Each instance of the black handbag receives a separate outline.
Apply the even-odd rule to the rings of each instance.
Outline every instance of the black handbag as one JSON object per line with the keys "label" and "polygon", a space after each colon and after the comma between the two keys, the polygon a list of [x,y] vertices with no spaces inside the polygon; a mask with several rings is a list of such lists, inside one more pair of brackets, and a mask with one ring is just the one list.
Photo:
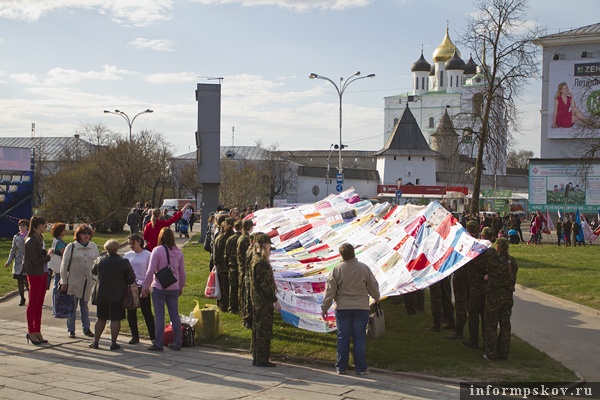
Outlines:
{"label": "black handbag", "polygon": [[140,307],[140,291],[138,285],[135,283],[131,284],[128,284],[126,287],[123,299],[122,308],[127,309],[136,309]]}
{"label": "black handbag", "polygon": [[174,275],[171,268],[170,258],[168,249],[166,245],[162,245],[165,249],[167,258],[167,266],[163,268],[154,274],[156,278],[162,286],[162,289],[165,289],[170,286],[177,282],[177,278]]}

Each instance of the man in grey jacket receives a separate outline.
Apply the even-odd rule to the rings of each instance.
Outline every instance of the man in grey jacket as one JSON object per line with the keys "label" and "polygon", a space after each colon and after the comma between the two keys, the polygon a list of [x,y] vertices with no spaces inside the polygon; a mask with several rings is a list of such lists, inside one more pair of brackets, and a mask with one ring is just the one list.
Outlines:
{"label": "man in grey jacket", "polygon": [[336,302],[335,314],[337,327],[337,355],[336,370],[338,374],[346,374],[349,358],[350,338],[353,342],[355,371],[357,375],[364,375],[369,373],[366,362],[366,329],[369,317],[369,296],[378,301],[380,297],[378,283],[369,267],[365,264],[358,261],[355,256],[354,248],[350,243],[345,243],[340,246],[339,251],[343,261],[331,271],[327,281],[325,296],[322,305],[322,315],[325,320],[333,301]]}

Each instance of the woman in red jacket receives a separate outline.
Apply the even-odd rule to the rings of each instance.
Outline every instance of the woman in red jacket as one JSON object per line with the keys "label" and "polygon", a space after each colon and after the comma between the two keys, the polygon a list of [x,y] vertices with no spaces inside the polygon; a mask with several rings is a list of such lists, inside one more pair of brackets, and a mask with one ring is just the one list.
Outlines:
{"label": "woman in red jacket", "polygon": [[146,242],[146,249],[151,252],[156,246],[158,241],[158,237],[162,228],[167,227],[176,222],[182,217],[182,213],[183,209],[181,211],[177,211],[170,219],[166,220],[161,220],[161,210],[158,208],[152,211],[152,216],[150,222],[146,224],[145,229],[144,227],[143,237]]}

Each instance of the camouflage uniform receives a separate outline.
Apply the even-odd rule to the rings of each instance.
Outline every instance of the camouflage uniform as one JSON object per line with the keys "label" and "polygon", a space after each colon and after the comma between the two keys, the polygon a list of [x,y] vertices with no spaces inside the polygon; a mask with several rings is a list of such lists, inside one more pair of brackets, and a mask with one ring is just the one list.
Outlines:
{"label": "camouflage uniform", "polygon": [[[491,359],[506,359],[509,353],[511,330],[510,320],[512,308],[514,303],[513,298],[514,286],[516,282],[516,276],[518,268],[515,258],[508,255],[508,242],[504,239],[500,239],[497,244],[499,253],[496,263],[487,265],[488,281],[487,294],[485,306],[484,333],[484,353],[486,358]],[[499,333],[497,331],[498,324],[500,328]]]}
{"label": "camouflage uniform", "polygon": [[[450,278],[446,277],[440,281],[430,286],[430,299],[431,311],[434,325],[429,329],[433,331],[441,331],[441,320],[443,315],[447,323],[447,327],[454,330],[454,310],[451,299],[451,293]],[[449,290],[447,286],[450,286]]]}
{"label": "camouflage uniform", "polygon": [[414,315],[418,311],[424,312],[424,290],[419,290],[402,295],[408,315]]}
{"label": "camouflage uniform", "polygon": [[227,267],[229,282],[229,305],[232,313],[239,313],[239,301],[238,297],[239,281],[238,271],[237,252],[237,242],[241,234],[240,232],[236,232],[227,239],[225,253],[225,263]]}
{"label": "camouflage uniform", "polygon": [[225,230],[221,227],[221,231],[215,240],[214,257],[214,262],[217,267],[217,271],[221,293],[221,299],[217,301],[217,302],[222,312],[227,312],[229,308],[229,276],[227,266],[225,262],[225,250],[227,241],[232,234],[233,236],[233,230]]}
{"label": "camouflage uniform", "polygon": [[565,222],[563,224],[565,239],[565,245],[570,247],[571,243],[571,232],[573,224],[572,224],[571,220],[567,218]]}
{"label": "camouflage uniform", "polygon": [[[253,360],[253,365],[261,366],[265,366],[269,364],[270,349],[273,330],[273,305],[277,301],[276,292],[277,292],[272,269],[270,263],[257,253],[254,257],[250,271],[251,285],[251,295],[253,306],[252,342],[251,349]],[[261,236],[269,236],[264,234],[257,237],[257,242],[262,244],[261,240],[266,240]]]}
{"label": "camouflage uniform", "polygon": [[468,315],[467,311],[468,309],[469,289],[468,268],[468,263],[453,273],[452,277],[452,281],[455,303],[454,305],[456,318],[455,323],[455,333],[452,339],[463,339],[464,327],[468,320]]}
{"label": "camouflage uniform", "polygon": [[[479,344],[479,336],[480,322],[481,320],[482,336],[484,336],[483,325],[485,310],[486,286],[487,284],[484,278],[487,266],[495,263],[497,256],[496,250],[492,248],[488,248],[481,254],[466,265],[468,276],[469,285],[468,306],[468,322],[470,337],[468,342],[462,342],[465,346],[473,348],[478,348]],[[488,240],[492,239],[492,233],[491,229],[486,227],[482,231],[482,237]]]}
{"label": "camouflage uniform", "polygon": [[557,239],[557,243],[559,247],[562,239],[562,235],[563,225],[562,221],[558,220],[556,225]]}
{"label": "camouflage uniform", "polygon": [[247,255],[250,245],[250,235],[244,231],[238,239],[236,252],[237,252],[238,273],[239,283],[238,297],[240,305],[240,311],[242,319],[246,328],[250,328],[252,320],[251,315],[251,300],[249,297],[249,292],[248,288],[249,284],[248,267],[248,263],[251,259]]}
{"label": "camouflage uniform", "polygon": [[498,233],[503,229],[503,221],[500,215],[496,215],[493,219],[492,222],[492,226],[493,236],[496,237],[497,237]]}

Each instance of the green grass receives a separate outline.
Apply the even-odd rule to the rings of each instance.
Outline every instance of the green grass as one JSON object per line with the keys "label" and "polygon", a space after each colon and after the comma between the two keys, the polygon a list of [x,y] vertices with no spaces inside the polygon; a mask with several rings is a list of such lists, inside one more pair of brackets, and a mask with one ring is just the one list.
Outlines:
{"label": "green grass", "polygon": [[600,268],[597,267],[599,251],[599,244],[573,247],[559,246],[550,243],[550,236],[545,236],[543,244],[539,246],[528,245],[524,244],[510,246],[510,252],[517,260],[519,268],[517,279],[517,283],[536,290],[589,307],[600,310],[600,294],[597,287],[597,283],[600,279]]}
{"label": "green grass", "polygon": [[[481,358],[482,352],[463,348],[459,342],[442,339],[445,332],[437,333],[426,331],[432,322],[428,312],[410,316],[403,313],[404,306],[388,300],[381,303],[386,315],[386,333],[376,340],[368,339],[367,358],[370,366],[384,369],[476,381],[546,381],[555,382],[576,380],[574,373],[526,343],[512,336],[509,360],[502,362],[489,362]],[[591,246],[584,248],[559,248],[548,245],[537,247],[520,245],[511,247],[511,251],[519,261],[519,282],[531,286],[537,283],[536,289],[544,291],[554,285],[564,287],[564,276],[572,272],[574,284],[568,290],[560,289],[556,295],[572,291],[587,291],[588,282],[598,282],[598,273],[594,271],[594,250]],[[335,360],[336,335],[305,331],[283,323],[279,315],[275,313],[274,334],[271,353],[278,359],[315,360],[329,364],[333,368]],[[203,295],[208,273],[209,254],[200,245],[192,244],[184,248],[187,276],[187,283],[179,303],[180,314],[188,315],[195,307],[194,300],[198,300],[201,307],[207,304],[216,304],[215,300],[206,299]],[[224,313],[222,317],[225,330],[224,335],[205,342],[225,349],[246,350],[250,348],[251,331],[243,328],[239,315]],[[9,281],[10,285],[0,286],[4,293],[16,289],[11,275],[5,273],[0,280],[0,285],[4,285],[4,281]],[[148,334],[140,312],[138,313],[140,334]],[[11,244],[0,241],[0,255],[4,255]],[[555,275],[558,270],[563,277],[552,278],[556,283],[548,283],[549,275]],[[126,320],[122,323],[122,330],[127,333],[129,329]],[[105,239],[98,235],[93,239],[99,243]],[[198,241],[196,235],[190,243]]]}

